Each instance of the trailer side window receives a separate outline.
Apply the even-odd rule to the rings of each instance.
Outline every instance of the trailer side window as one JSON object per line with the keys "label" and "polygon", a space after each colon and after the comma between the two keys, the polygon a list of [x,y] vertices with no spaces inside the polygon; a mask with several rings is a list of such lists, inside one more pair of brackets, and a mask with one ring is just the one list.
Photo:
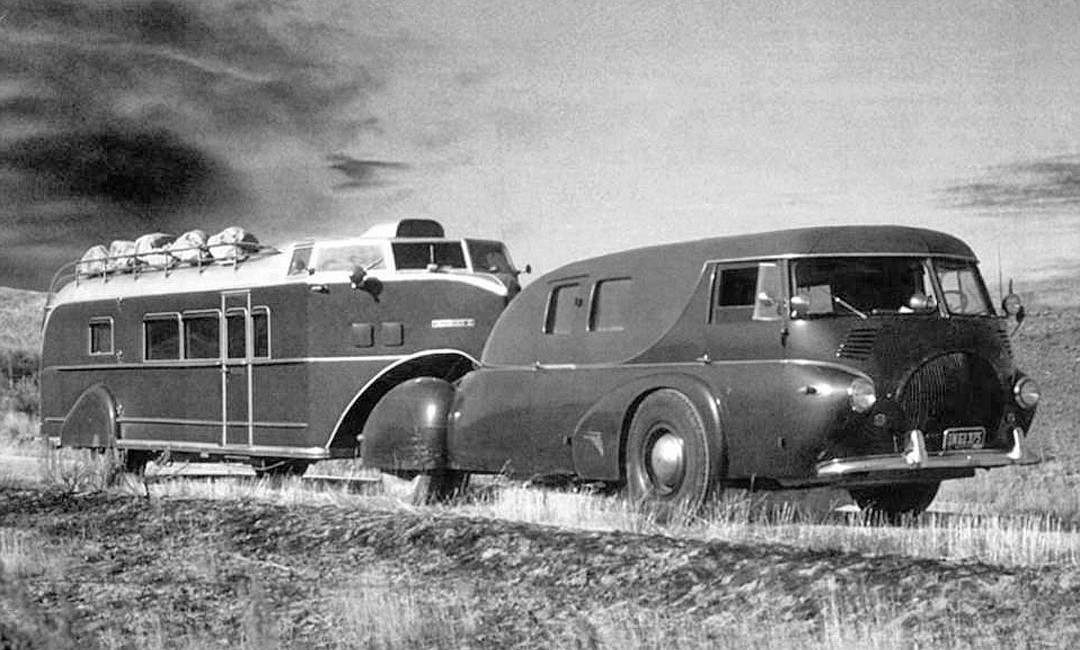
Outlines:
{"label": "trailer side window", "polygon": [[201,314],[185,314],[183,318],[184,338],[184,356],[188,359],[213,359],[219,357],[219,319],[216,312]]}
{"label": "trailer side window", "polygon": [[596,285],[592,297],[589,321],[589,330],[595,332],[602,332],[623,331],[628,321],[631,282],[631,278],[618,278],[599,281]]}
{"label": "trailer side window", "polygon": [[[252,354],[253,358],[270,358],[270,334],[269,311],[268,307],[257,307],[252,310],[251,316],[253,349]],[[227,353],[229,358],[245,358],[246,351],[245,312],[241,309],[229,311],[226,318],[228,339],[227,346]]]}
{"label": "trailer side window", "polygon": [[572,332],[575,313],[577,308],[581,305],[582,301],[578,295],[579,284],[573,283],[554,287],[550,294],[545,317],[544,334],[568,335]]}
{"label": "trailer side window", "polygon": [[144,322],[144,360],[176,360],[180,358],[180,330],[178,313],[162,315],[146,316]]}
{"label": "trailer side window", "polygon": [[252,310],[253,344],[253,357],[258,358],[270,358],[270,331],[269,312],[267,308],[263,307],[257,307]]}
{"label": "trailer side window", "polygon": [[92,318],[89,323],[89,353],[92,355],[105,355],[112,354],[114,346],[113,333],[113,318],[105,317]]}

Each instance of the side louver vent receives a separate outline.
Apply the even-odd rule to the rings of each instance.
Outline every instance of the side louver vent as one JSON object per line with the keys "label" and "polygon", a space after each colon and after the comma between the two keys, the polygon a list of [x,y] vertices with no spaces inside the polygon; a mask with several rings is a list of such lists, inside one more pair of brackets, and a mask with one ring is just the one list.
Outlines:
{"label": "side louver vent", "polygon": [[836,357],[858,360],[863,360],[868,358],[871,354],[875,345],[878,333],[878,329],[868,328],[853,328],[845,339],[836,351]]}
{"label": "side louver vent", "polygon": [[1000,340],[1005,351],[1011,354],[1012,350],[1011,345],[1011,338],[1008,332],[1001,328],[998,333]]}

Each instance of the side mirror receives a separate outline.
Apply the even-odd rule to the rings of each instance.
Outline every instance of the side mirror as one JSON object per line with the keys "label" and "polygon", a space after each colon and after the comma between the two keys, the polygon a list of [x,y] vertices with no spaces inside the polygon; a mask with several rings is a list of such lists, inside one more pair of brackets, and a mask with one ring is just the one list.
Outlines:
{"label": "side mirror", "polygon": [[1026,315],[1022,300],[1013,290],[1013,280],[1009,279],[1008,294],[1002,299],[1002,310],[1006,316],[1015,318],[1018,327],[1024,320]]}
{"label": "side mirror", "polygon": [[802,318],[808,314],[810,307],[810,300],[809,296],[803,294],[799,294],[792,297],[790,301],[791,316],[794,318]]}
{"label": "side mirror", "polygon": [[1026,318],[1025,309],[1022,303],[1020,296],[1014,293],[1009,293],[1002,301],[1002,311],[1009,317],[1014,317],[1018,325]]}

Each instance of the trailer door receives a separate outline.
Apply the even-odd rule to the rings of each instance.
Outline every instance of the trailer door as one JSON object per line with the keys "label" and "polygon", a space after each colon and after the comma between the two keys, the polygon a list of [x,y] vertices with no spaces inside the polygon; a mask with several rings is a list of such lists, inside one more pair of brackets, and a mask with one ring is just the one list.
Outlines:
{"label": "trailer door", "polygon": [[222,444],[226,446],[250,446],[253,442],[252,397],[253,371],[251,360],[253,356],[250,291],[236,291],[222,293],[223,339],[227,342],[222,347],[221,369],[222,381]]}

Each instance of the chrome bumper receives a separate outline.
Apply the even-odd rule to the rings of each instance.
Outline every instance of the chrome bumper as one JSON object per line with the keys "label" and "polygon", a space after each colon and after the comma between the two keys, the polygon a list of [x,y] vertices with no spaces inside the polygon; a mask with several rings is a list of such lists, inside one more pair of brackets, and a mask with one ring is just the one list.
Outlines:
{"label": "chrome bumper", "polygon": [[927,452],[923,431],[917,430],[909,431],[909,441],[906,452],[900,454],[832,459],[818,464],[816,470],[817,477],[821,479],[838,479],[868,473],[937,470],[959,470],[1035,464],[1041,460],[1026,450],[1023,443],[1023,431],[1016,427],[1012,432],[1013,438],[1012,448],[1008,451],[995,449],[985,450],[962,450],[939,452]]}

